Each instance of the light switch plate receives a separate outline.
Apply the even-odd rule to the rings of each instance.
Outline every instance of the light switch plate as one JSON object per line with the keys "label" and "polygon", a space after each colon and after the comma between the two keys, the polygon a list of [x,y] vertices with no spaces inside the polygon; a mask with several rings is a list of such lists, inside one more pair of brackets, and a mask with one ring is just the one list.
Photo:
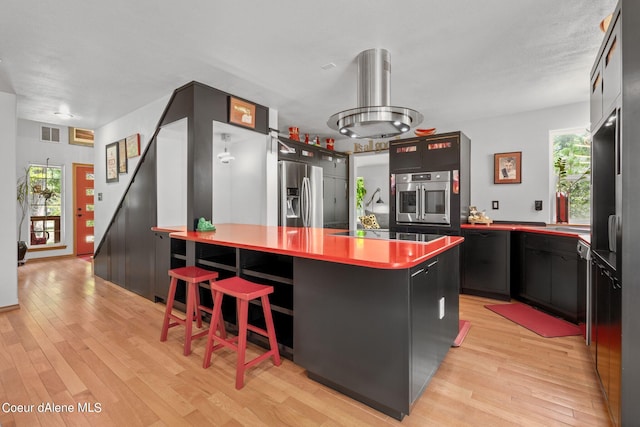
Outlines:
{"label": "light switch plate", "polygon": [[492,201],[492,209],[497,210],[499,209],[499,201]]}
{"label": "light switch plate", "polygon": [[537,211],[541,211],[542,209],[542,200],[535,200],[535,210]]}

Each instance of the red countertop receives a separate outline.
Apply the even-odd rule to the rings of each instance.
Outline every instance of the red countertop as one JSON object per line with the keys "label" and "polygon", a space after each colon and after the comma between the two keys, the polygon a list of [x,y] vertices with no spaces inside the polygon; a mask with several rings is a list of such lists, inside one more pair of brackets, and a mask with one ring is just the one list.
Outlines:
{"label": "red countertop", "polygon": [[[535,233],[552,235],[570,237],[577,237],[586,242],[586,243],[590,243],[590,233],[583,233],[568,231],[557,230],[543,226],[536,226],[516,224],[462,224],[461,229],[486,230],[519,231],[531,232]],[[561,224],[556,225],[552,225],[552,227],[556,226],[565,227],[571,227],[571,225]]]}
{"label": "red countertop", "polygon": [[201,232],[195,231],[185,231],[184,227],[154,227],[154,231],[169,231],[172,238],[286,255],[367,267],[385,269],[403,269],[415,266],[463,242],[464,238],[456,236],[444,236],[429,242],[416,242],[393,240],[387,240],[331,235],[342,230],[332,229],[270,226],[235,224],[216,224],[216,231]]}

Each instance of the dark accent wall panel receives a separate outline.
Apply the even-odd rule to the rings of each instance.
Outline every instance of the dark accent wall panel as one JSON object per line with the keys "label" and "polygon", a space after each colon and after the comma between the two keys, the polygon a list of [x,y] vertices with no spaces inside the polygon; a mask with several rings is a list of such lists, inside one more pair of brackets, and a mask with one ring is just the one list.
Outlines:
{"label": "dark accent wall panel", "polygon": [[155,242],[154,235],[151,229],[156,222],[157,199],[156,194],[156,164],[155,159],[156,145],[153,144],[137,171],[134,181],[135,185],[131,186],[126,196],[127,203],[125,233],[127,241],[125,262],[126,288],[149,299],[153,299],[155,284]]}
{"label": "dark accent wall panel", "polygon": [[[186,226],[192,231],[195,227],[194,220],[200,217],[212,218],[212,202],[213,150],[213,122],[228,123],[228,104],[230,94],[197,82],[191,82],[175,90],[162,115],[159,119],[158,125],[135,170],[132,180],[122,196],[119,207],[114,214],[107,229],[94,254],[94,271],[96,275],[153,300],[156,280],[154,233],[150,230],[157,223],[156,152],[156,137],[162,126],[187,118],[188,122],[187,133],[187,214],[188,222]],[[268,108],[256,104],[256,132],[268,134]],[[188,265],[195,263],[195,246],[188,243],[186,252]]]}
{"label": "dark accent wall panel", "polygon": [[640,207],[640,176],[637,172],[637,166],[640,156],[640,93],[640,50],[637,45],[640,38],[640,3],[636,0],[621,0],[622,16],[622,59],[623,63],[622,74],[623,78],[622,89],[622,245],[622,251],[617,255],[621,262],[621,274],[622,284],[622,366],[621,425],[634,425],[640,418],[640,407],[637,403],[637,398],[640,394],[640,366],[638,362],[640,355],[640,315],[638,304],[640,300],[640,289],[638,277],[640,277],[640,264],[637,257],[640,252],[640,223],[636,220]]}

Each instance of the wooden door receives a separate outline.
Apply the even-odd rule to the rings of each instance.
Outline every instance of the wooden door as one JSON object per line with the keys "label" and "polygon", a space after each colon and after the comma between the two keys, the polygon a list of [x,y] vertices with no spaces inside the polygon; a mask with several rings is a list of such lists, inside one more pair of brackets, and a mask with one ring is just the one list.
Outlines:
{"label": "wooden door", "polygon": [[74,211],[75,219],[74,224],[75,246],[75,252],[77,256],[84,255],[93,254],[94,250],[94,169],[93,165],[85,164],[73,164],[74,180]]}

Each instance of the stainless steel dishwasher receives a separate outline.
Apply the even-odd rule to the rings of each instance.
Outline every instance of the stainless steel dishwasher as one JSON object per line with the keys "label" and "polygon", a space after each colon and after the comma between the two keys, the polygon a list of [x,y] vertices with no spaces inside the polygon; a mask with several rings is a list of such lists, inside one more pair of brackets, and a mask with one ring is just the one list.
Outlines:
{"label": "stainless steel dishwasher", "polygon": [[586,323],[585,336],[586,344],[591,345],[592,323],[592,293],[591,288],[592,284],[591,277],[591,254],[590,245],[582,240],[578,239],[577,248],[577,252],[579,256],[579,269],[578,274],[579,282],[578,286],[584,286],[585,296],[586,296],[585,313],[585,325]]}

